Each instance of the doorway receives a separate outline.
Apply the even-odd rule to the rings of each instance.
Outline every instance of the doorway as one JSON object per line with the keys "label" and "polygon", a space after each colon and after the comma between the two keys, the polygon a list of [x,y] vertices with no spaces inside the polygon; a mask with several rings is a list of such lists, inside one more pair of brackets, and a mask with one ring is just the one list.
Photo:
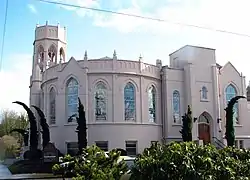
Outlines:
{"label": "doorway", "polygon": [[208,144],[211,143],[211,135],[210,131],[211,133],[210,127],[211,117],[207,112],[203,112],[199,117],[198,122],[198,136],[201,141],[202,139],[204,144]]}

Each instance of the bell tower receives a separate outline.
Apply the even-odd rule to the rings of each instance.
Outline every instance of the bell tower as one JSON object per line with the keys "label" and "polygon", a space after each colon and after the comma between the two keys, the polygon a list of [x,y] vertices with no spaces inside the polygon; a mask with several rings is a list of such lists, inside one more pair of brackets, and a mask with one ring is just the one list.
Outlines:
{"label": "bell tower", "polygon": [[42,26],[37,25],[35,31],[35,39],[33,44],[34,48],[33,57],[33,71],[37,65],[38,65],[41,71],[42,72],[43,72],[48,68],[57,64],[65,62],[66,54],[67,43],[66,42],[66,29],[65,27],[61,28],[59,24],[56,26],[48,25],[48,22],[46,22],[46,25]]}
{"label": "bell tower", "polygon": [[41,26],[37,25],[35,31],[35,39],[33,45],[33,57],[32,74],[30,78],[30,104],[33,105],[40,107],[40,99],[42,78],[43,72],[44,72],[49,68],[60,63],[64,63],[66,58],[66,50],[67,46],[66,39],[66,28],[64,27],[60,27],[60,25],[59,24],[55,26],[51,25],[48,25],[48,20],[45,25]]}
{"label": "bell tower", "polygon": [[[47,21],[46,24],[42,26],[37,25],[35,31],[35,39],[33,45],[33,57],[32,74],[30,78],[30,106],[34,105],[41,108],[43,111],[43,92],[41,86],[43,78],[43,74],[47,69],[60,63],[65,62],[66,56],[66,50],[67,46],[66,39],[66,27],[61,28],[59,24],[55,26],[49,25]],[[39,133],[39,146],[41,149],[41,138]],[[38,122],[38,129],[40,129],[40,125]],[[36,117],[38,115],[35,113]]]}

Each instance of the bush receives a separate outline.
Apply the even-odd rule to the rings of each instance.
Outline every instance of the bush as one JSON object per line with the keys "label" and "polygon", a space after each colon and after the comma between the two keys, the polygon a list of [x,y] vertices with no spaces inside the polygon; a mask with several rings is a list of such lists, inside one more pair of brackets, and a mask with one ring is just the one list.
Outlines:
{"label": "bush", "polygon": [[124,161],[122,161],[118,163],[118,158],[120,157],[120,153],[116,150],[109,151],[108,155],[104,154],[106,153],[96,146],[92,146],[85,149],[84,149],[82,154],[76,157],[71,157],[70,155],[66,155],[63,159],[63,163],[54,165],[52,169],[54,174],[58,175],[59,174],[66,176],[70,176],[77,180],[119,180],[121,176],[127,172],[127,166]]}
{"label": "bush", "polygon": [[250,152],[247,150],[243,150],[231,148],[228,147],[224,149],[218,150],[212,145],[200,146],[192,142],[186,142],[184,143],[171,143],[167,145],[154,144],[149,148],[145,149],[143,153],[136,158],[134,167],[132,169],[132,174],[131,179],[138,180],[143,180],[147,179],[156,180],[205,180],[247,180],[250,176]]}
{"label": "bush", "polygon": [[16,138],[15,140],[15,138],[11,136],[6,135],[0,138],[0,159],[13,158],[14,158],[18,156],[20,152],[20,148]]}

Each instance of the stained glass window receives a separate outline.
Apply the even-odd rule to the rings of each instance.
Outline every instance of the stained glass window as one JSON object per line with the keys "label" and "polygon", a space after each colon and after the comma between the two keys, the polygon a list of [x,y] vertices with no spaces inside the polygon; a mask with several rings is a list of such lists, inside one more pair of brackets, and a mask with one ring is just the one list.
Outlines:
{"label": "stained glass window", "polygon": [[206,87],[204,86],[203,86],[201,91],[201,95],[202,99],[207,99],[208,97],[207,96],[207,92],[208,92]]}
{"label": "stained glass window", "polygon": [[66,93],[67,101],[67,110],[68,118],[68,122],[76,122],[76,118],[78,115],[78,83],[74,78],[70,78],[67,83]]}
{"label": "stained glass window", "polygon": [[173,93],[173,117],[174,123],[181,123],[181,122],[180,115],[181,117],[180,110],[180,95],[179,91],[175,90]]}
{"label": "stained glass window", "polygon": [[95,112],[96,120],[107,120],[107,89],[104,83],[100,82],[98,83],[97,83],[95,91]]}
{"label": "stained glass window", "polygon": [[52,87],[50,90],[49,94],[50,104],[50,113],[49,111],[50,117],[50,124],[56,124],[56,92],[54,88]]}
{"label": "stained glass window", "polygon": [[156,106],[155,108],[156,104],[156,91],[154,86],[151,86],[148,91],[148,104],[149,110],[148,108],[149,114],[149,122],[155,122],[156,120]]}
{"label": "stained glass window", "polygon": [[[228,103],[231,99],[237,95],[237,92],[235,87],[231,84],[229,85],[228,85],[225,91],[226,97],[226,102]],[[234,122],[238,124],[239,123],[238,118],[238,104],[237,102],[234,106],[233,111],[234,111],[234,115],[233,116]]]}
{"label": "stained glass window", "polygon": [[124,111],[125,119],[126,120],[135,120],[136,112],[135,114],[136,109],[135,104],[135,88],[133,84],[129,82],[130,83],[127,83],[124,89],[124,107],[125,113]]}

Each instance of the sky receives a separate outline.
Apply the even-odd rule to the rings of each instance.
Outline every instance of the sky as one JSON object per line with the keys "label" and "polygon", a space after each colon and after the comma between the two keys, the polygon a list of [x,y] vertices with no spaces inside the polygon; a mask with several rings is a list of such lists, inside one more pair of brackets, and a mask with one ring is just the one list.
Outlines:
{"label": "sky", "polygon": [[[212,31],[205,30],[184,26],[174,24],[175,22],[194,25],[246,34],[250,34],[250,25],[249,21],[250,13],[250,0],[159,0],[155,1],[149,0],[50,0],[59,2],[132,14],[154,18],[164,19],[168,22],[153,21],[101,12],[44,3],[34,0],[9,0],[9,4],[2,67],[0,71],[0,110],[7,109],[18,111],[23,110],[18,106],[10,102],[17,100],[22,101],[28,104],[29,100],[29,80],[31,72],[33,50],[34,32],[36,24],[44,25],[47,20],[49,24],[56,25],[65,26],[67,30],[67,60],[72,56],[78,59],[83,59],[85,50],[88,52],[88,58],[99,58],[112,55],[115,48],[119,59],[125,59],[138,60],[141,53],[144,62],[155,64],[155,59],[161,59],[164,65],[169,64],[169,54],[187,44],[191,45],[207,47],[216,49],[216,59],[219,64],[223,65],[229,61],[241,72],[245,75],[248,81],[250,76],[249,65],[250,36],[246,37]],[[0,38],[2,37],[6,0],[0,0]],[[0,48],[2,45],[2,40],[0,39]]]}

